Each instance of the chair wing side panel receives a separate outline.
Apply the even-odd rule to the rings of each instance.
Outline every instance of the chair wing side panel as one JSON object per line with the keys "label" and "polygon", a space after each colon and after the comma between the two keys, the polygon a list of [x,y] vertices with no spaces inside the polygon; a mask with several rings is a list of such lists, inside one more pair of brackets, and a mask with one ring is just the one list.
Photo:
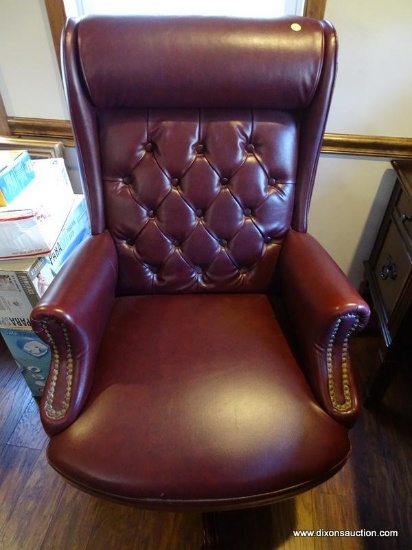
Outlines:
{"label": "chair wing side panel", "polygon": [[90,214],[91,228],[93,234],[101,233],[106,228],[105,213],[101,182],[100,153],[95,105],[92,102],[88,93],[86,84],[83,79],[78,48],[78,27],[74,19],[69,19],[62,35],[61,48],[63,81],[70,112],[70,116],[77,147],[77,153],[83,192],[85,196]]}
{"label": "chair wing side panel", "polygon": [[366,326],[370,314],[369,307],[334,261],[315,239],[308,234],[291,231],[286,238],[280,261],[280,281],[282,297],[297,347],[302,357],[306,375],[319,402],[328,413],[339,422],[350,427],[356,419],[360,411],[360,402],[355,374],[351,367],[349,347],[350,338]]}
{"label": "chair wing side panel", "polygon": [[301,131],[295,205],[292,226],[294,230],[306,232],[307,228],[309,208],[324,134],[334,89],[337,67],[338,44],[336,31],[328,21],[320,21],[324,31],[323,40],[323,57],[322,70],[319,78],[319,82],[310,107],[304,111],[301,126]]}

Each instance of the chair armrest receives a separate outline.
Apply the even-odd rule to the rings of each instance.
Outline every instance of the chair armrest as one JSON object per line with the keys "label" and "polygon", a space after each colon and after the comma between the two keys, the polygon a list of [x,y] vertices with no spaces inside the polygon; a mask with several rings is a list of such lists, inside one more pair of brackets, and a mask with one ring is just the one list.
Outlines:
{"label": "chair armrest", "polygon": [[74,421],[80,412],[89,393],[93,375],[94,364],[114,298],[117,279],[117,257],[113,241],[109,233],[105,232],[88,238],[75,252],[56,277],[31,314],[31,323],[35,333],[50,346],[52,359],[50,369],[41,403],[41,416],[44,427],[49,435],[53,435],[63,430]]}
{"label": "chair armrest", "polygon": [[348,346],[349,338],[367,324],[370,314],[369,307],[331,257],[311,235],[291,230],[286,237],[281,254],[279,267],[281,295],[291,327],[292,333],[305,367],[305,372],[313,391],[319,402],[329,415],[348,427],[354,423],[360,411],[360,402],[356,379],[352,370]]}

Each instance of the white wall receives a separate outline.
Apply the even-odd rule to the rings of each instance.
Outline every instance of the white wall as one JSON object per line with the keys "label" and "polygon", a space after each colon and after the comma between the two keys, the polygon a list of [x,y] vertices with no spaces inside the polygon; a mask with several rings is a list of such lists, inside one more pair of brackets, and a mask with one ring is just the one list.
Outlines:
{"label": "white wall", "polygon": [[411,61],[412,47],[412,33],[410,24],[412,16],[412,0],[327,0],[325,18],[331,21],[337,29],[339,42],[339,70],[327,130],[336,133],[397,136],[410,137],[412,132],[412,116],[411,101],[412,79]]}
{"label": "white wall", "polygon": [[363,262],[368,258],[395,180],[395,175],[388,159],[357,157],[350,157],[342,155],[321,155],[309,217],[309,230],[330,253],[356,286],[361,282],[363,275]]}
{"label": "white wall", "polygon": [[277,17],[286,13],[297,14],[303,14],[303,0],[262,0],[258,3],[239,2],[239,0],[209,0],[205,2],[195,3],[191,0],[158,0],[154,2],[133,2],[133,0],[96,0],[65,0],[66,13],[80,15],[90,13],[103,14],[134,14],[138,13],[144,15],[183,15],[187,14],[206,15],[234,15],[238,17]]}
{"label": "white wall", "polygon": [[0,90],[8,116],[17,117],[67,119],[68,115],[56,57],[53,45],[46,12],[43,0],[0,0]]}
{"label": "white wall", "polygon": [[[402,136],[412,136],[412,113],[411,104],[412,74],[409,57],[412,50],[412,34],[409,29],[412,12],[412,0],[345,0],[327,0],[325,16],[337,27],[340,42],[339,71],[327,131],[333,133]],[[356,284],[362,279],[362,263],[368,256],[394,180],[389,160],[322,154],[320,161],[309,221],[309,230],[327,249]],[[43,0],[0,0],[0,90],[9,116],[67,119],[68,115],[56,61]],[[66,157],[75,180],[75,156],[71,150]]]}
{"label": "white wall", "polygon": [[[326,132],[335,133],[396,136],[410,137],[412,133],[412,113],[411,104],[412,74],[410,57],[412,50],[412,34],[410,27],[412,12],[412,0],[344,0],[327,0],[325,18],[331,21],[337,29],[339,40],[339,70]],[[373,243],[395,179],[389,159],[378,159],[363,157],[327,155],[323,153],[320,160],[309,219],[309,230],[328,250],[357,286],[361,280],[363,273],[363,261],[368,258]]]}

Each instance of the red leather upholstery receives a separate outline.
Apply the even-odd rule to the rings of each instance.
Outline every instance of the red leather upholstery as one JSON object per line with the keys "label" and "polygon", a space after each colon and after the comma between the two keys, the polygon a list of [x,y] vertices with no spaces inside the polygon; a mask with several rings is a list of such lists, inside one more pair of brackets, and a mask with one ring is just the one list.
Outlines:
{"label": "red leather upholstery", "polygon": [[292,217],[298,147],[296,114],[263,110],[221,109],[150,109],[103,113],[99,116],[102,177],[105,183],[104,200],[108,208],[107,225],[116,242],[120,267],[118,291],[123,294],[216,291],[254,292],[267,290],[275,270],[282,240],[290,225]]}
{"label": "red leather upholstery", "polygon": [[360,409],[348,348],[349,337],[367,323],[369,311],[340,269],[306,230],[308,209],[335,76],[337,37],[327,22],[298,18],[257,21],[225,18],[90,17],[67,24],[63,44],[64,75],[81,170],[94,233],[66,264],[31,315],[34,329],[53,349],[52,365],[41,407],[42,421],[51,438],[48,454],[52,466],[79,488],[105,497],[161,509],[223,509],[263,504],[291,496],[326,480],[343,465],[350,451],[348,432]]}
{"label": "red leather upholstery", "polygon": [[[96,366],[95,380],[87,403],[79,419],[65,431],[52,439],[49,449],[49,457],[53,465],[72,481],[98,491],[153,506],[171,507],[204,507],[217,502],[223,507],[270,502],[290,493],[305,490],[335,471],[350,450],[345,428],[339,427],[317,404],[294,358],[265,295],[208,294],[204,295],[135,296],[119,298],[115,303]],[[92,448],[84,443],[84,434],[92,434]],[[133,332],[120,328],[130,324],[136,328]]]}

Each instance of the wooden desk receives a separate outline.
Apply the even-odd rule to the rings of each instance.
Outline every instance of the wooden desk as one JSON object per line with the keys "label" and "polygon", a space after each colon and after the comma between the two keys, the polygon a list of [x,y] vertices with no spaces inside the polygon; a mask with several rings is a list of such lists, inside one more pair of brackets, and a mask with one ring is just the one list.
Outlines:
{"label": "wooden desk", "polygon": [[371,406],[381,399],[401,364],[412,359],[412,161],[391,161],[398,176],[369,260],[365,262],[365,280],[362,286],[370,295],[379,323],[385,345],[381,355],[381,366],[369,389],[365,402],[365,406]]}

